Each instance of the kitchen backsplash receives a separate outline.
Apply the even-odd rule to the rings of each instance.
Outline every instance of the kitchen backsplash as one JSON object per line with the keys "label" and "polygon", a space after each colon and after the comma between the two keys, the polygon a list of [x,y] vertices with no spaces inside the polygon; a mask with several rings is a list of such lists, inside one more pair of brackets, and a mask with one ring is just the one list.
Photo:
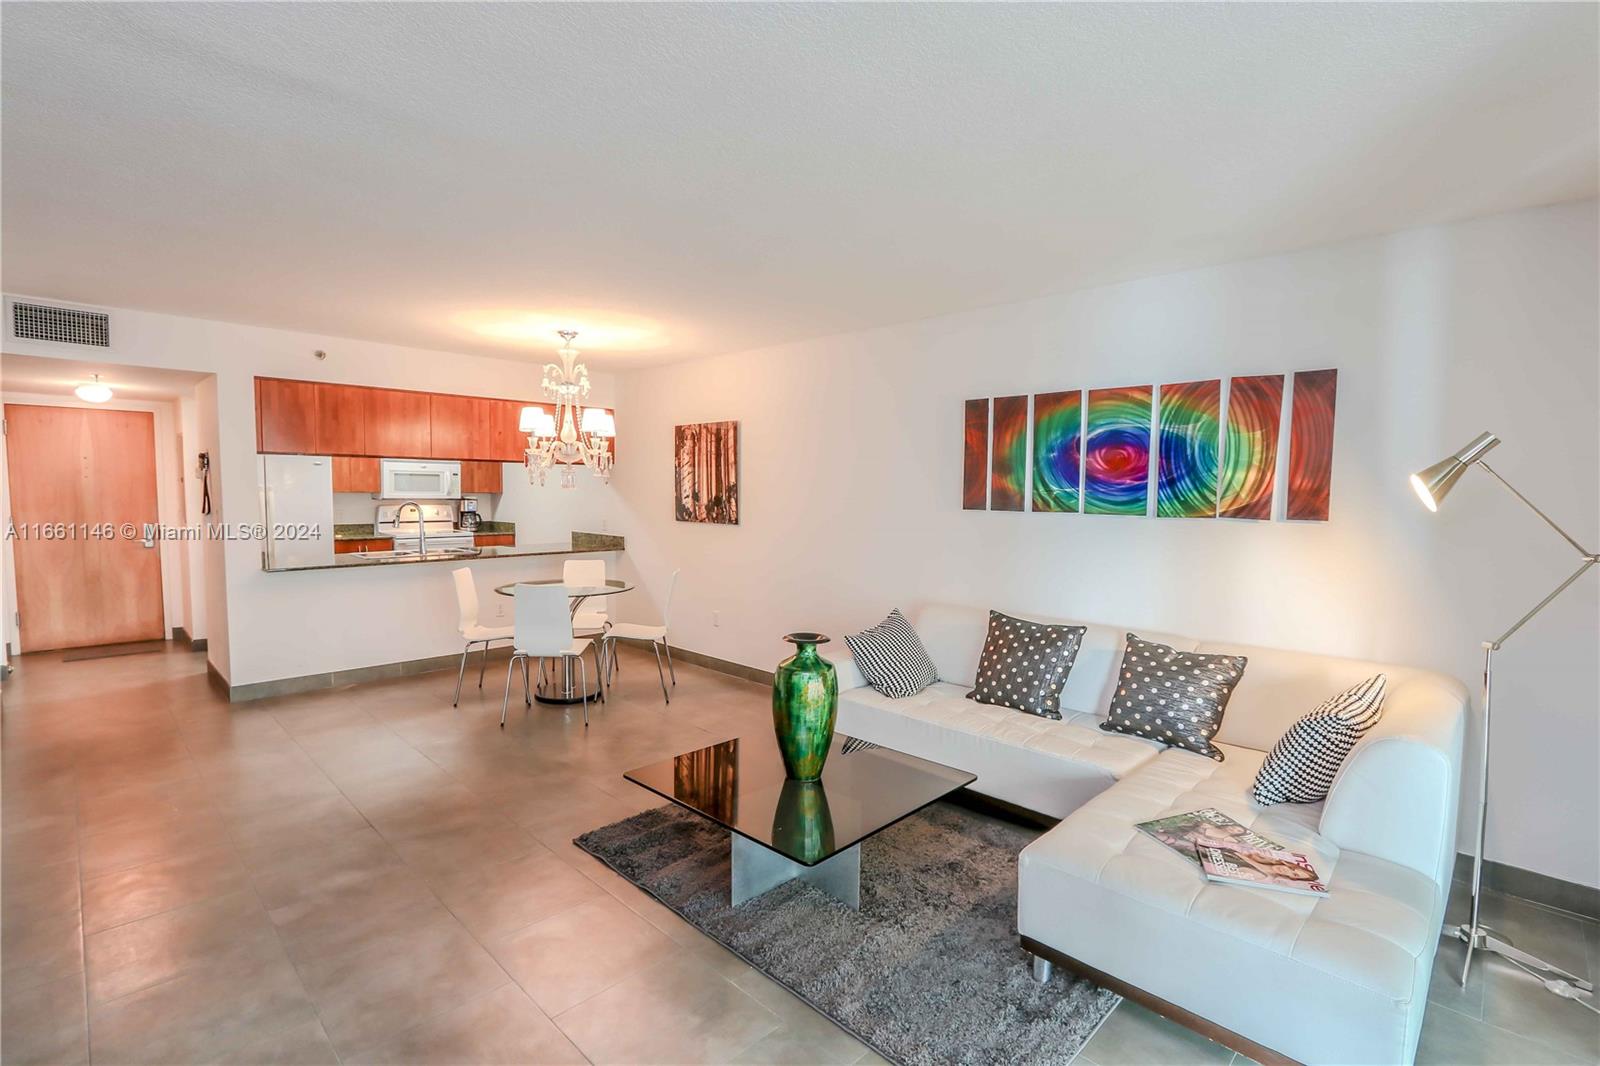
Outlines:
{"label": "kitchen backsplash", "polygon": [[[333,493],[333,515],[335,524],[372,523],[377,506],[382,502],[367,493]],[[479,512],[486,520],[492,520],[496,497],[489,495],[475,495],[470,497],[478,501]]]}

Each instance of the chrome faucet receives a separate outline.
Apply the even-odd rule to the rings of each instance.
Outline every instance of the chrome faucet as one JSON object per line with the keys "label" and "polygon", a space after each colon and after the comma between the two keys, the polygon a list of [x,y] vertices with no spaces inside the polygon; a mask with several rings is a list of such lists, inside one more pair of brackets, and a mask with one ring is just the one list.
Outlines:
{"label": "chrome faucet", "polygon": [[395,513],[395,521],[397,526],[406,506],[416,508],[419,540],[419,555],[423,557],[427,555],[425,522],[423,511],[420,505],[414,501],[405,501],[397,509]]}

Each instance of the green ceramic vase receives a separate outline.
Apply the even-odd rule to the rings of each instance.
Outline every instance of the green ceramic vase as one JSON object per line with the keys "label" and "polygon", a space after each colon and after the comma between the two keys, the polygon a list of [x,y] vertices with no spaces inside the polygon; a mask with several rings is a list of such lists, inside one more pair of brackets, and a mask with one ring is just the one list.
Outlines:
{"label": "green ceramic vase", "polygon": [[834,665],[818,654],[817,645],[828,642],[829,637],[816,633],[791,633],[783,639],[798,646],[796,654],[779,665],[775,672],[773,694],[773,714],[776,737],[788,777],[800,781],[814,781],[820,778],[832,742],[837,708],[837,679]]}

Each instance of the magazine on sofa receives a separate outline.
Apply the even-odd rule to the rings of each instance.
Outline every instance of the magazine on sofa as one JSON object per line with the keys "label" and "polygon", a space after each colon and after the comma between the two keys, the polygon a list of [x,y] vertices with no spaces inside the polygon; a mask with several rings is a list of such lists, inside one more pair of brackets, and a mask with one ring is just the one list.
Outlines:
{"label": "magazine on sofa", "polygon": [[1327,887],[1318,877],[1317,871],[1304,855],[1294,852],[1232,844],[1200,842],[1196,849],[1200,864],[1208,880],[1218,883],[1251,886],[1298,894],[1318,896],[1327,894]]}
{"label": "magazine on sofa", "polygon": [[1200,843],[1239,845],[1276,851],[1283,851],[1283,845],[1253,831],[1215,808],[1207,808],[1135,824],[1136,828],[1192,862],[1200,864],[1196,849]]}

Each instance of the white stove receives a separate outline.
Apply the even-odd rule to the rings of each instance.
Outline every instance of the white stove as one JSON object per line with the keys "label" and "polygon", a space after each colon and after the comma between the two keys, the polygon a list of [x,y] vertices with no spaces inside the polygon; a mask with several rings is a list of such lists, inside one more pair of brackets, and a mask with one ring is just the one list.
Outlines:
{"label": "white stove", "polygon": [[421,538],[418,525],[418,506],[421,510],[422,528],[425,532],[429,551],[474,547],[474,534],[457,529],[455,506],[445,503],[381,504],[377,509],[374,526],[375,536],[393,538],[396,552],[415,552],[419,550]]}

